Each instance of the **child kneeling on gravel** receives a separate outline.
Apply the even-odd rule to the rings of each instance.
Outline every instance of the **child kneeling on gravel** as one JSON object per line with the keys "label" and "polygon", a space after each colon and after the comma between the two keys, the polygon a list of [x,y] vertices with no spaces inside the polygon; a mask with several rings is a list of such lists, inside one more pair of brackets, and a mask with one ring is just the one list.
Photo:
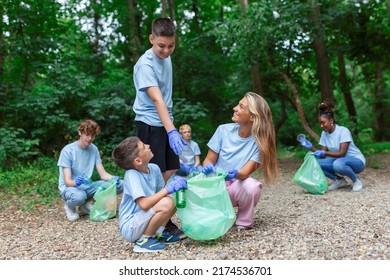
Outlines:
{"label": "child kneeling on gravel", "polygon": [[93,205],[93,197],[97,190],[94,186],[90,184],[89,179],[93,174],[95,167],[102,181],[108,181],[115,177],[117,194],[122,193],[123,189],[122,182],[118,176],[114,176],[107,172],[103,165],[98,148],[92,143],[100,132],[100,127],[94,120],[86,120],[81,122],[78,128],[79,139],[65,146],[61,151],[57,165],[59,166],[59,183],[58,187],[62,198],[65,202],[64,208],[67,217],[69,221],[75,221],[79,219],[79,213],[89,215]]}
{"label": "child kneeling on gravel", "polygon": [[166,224],[175,213],[176,209],[173,198],[169,195],[179,190],[187,188],[187,183],[184,178],[177,176],[168,184],[166,185],[159,167],[155,164],[148,162],[152,159],[153,155],[150,149],[150,145],[145,144],[137,137],[128,137],[115,147],[112,153],[112,157],[118,166],[126,171],[123,182],[124,188],[122,199],[119,209],[119,221],[121,234],[130,242],[135,242],[134,252],[152,252],[166,249],[166,244],[178,242],[180,238],[169,233],[165,228]]}

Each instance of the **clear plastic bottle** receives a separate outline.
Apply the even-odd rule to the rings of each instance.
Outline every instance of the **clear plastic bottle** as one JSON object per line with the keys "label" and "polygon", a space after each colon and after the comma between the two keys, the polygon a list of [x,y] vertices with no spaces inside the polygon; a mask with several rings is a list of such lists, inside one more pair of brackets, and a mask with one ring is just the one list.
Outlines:
{"label": "clear plastic bottle", "polygon": [[82,175],[84,179],[84,184],[91,185],[93,182],[87,175],[83,173],[83,175]]}
{"label": "clear plastic bottle", "polygon": [[300,142],[302,142],[306,139],[304,134],[300,134],[297,136],[297,140]]}
{"label": "clear plastic bottle", "polygon": [[176,207],[179,208],[184,208],[186,205],[186,191],[182,189],[182,190],[177,191],[176,194]]}

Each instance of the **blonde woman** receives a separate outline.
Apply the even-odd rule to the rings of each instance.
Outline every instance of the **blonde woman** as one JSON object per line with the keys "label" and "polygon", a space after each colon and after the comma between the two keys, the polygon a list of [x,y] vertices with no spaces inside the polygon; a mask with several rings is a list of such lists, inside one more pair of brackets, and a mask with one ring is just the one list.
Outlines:
{"label": "blonde woman", "polygon": [[230,198],[234,207],[238,208],[236,227],[239,229],[249,229],[253,227],[254,223],[254,210],[260,199],[263,183],[249,176],[261,166],[266,182],[271,184],[275,182],[279,174],[277,157],[276,152],[276,145],[275,132],[272,119],[272,113],[265,99],[256,93],[251,92],[247,92],[239,102],[237,106],[233,108],[232,123],[220,125],[208,143],[209,151],[203,163],[203,172],[206,174],[214,172],[218,169],[225,170],[228,174],[225,178]]}

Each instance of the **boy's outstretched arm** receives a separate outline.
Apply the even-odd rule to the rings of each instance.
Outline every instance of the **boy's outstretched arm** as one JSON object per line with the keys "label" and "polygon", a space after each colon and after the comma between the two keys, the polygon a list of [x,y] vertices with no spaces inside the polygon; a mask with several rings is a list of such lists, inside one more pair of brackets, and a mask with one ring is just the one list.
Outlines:
{"label": "boy's outstretched arm", "polygon": [[179,176],[176,176],[173,181],[168,184],[158,192],[148,197],[140,197],[136,199],[136,202],[142,210],[147,211],[155,205],[163,198],[170,194],[182,189],[186,189],[187,187],[187,181],[183,178]]}
{"label": "boy's outstretched arm", "polygon": [[177,131],[171,120],[167,107],[163,99],[161,91],[158,87],[150,87],[146,89],[149,96],[155,105],[159,116],[162,122],[164,127],[168,134],[169,138],[169,143],[171,147],[177,155],[181,154],[184,149],[187,145],[187,144],[180,134]]}
{"label": "boy's outstretched arm", "polygon": [[96,163],[96,170],[97,170],[99,175],[101,179],[107,181],[111,179],[113,178],[111,177],[117,177],[113,175],[112,175],[106,171],[102,163],[98,163],[97,165]]}
{"label": "boy's outstretched arm", "polygon": [[147,87],[147,92],[152,101],[155,105],[159,116],[163,124],[163,125],[167,132],[175,128],[170,117],[168,110],[159,87],[149,87],[148,89]]}

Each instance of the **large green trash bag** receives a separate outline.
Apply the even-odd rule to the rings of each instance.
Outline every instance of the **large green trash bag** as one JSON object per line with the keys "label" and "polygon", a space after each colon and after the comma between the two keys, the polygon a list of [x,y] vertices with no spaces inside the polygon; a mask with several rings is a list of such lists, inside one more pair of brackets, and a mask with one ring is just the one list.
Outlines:
{"label": "large green trash bag", "polygon": [[94,196],[95,202],[90,212],[89,217],[90,220],[99,222],[102,221],[107,220],[116,216],[117,199],[116,190],[116,179],[112,179],[108,181],[98,181],[93,183],[97,190]]}
{"label": "large green trash bag", "polygon": [[189,238],[196,240],[210,240],[218,238],[222,236],[231,228],[235,221],[236,217],[235,212],[229,197],[224,178],[226,174],[222,173],[209,177],[201,173],[187,180],[186,201],[186,206],[183,208],[178,208],[178,215],[181,223],[182,229]]}
{"label": "large green trash bag", "polygon": [[295,182],[303,188],[310,193],[315,194],[323,194],[327,191],[328,183],[326,178],[315,156],[308,152],[305,157],[303,163],[293,177],[292,182]]}

